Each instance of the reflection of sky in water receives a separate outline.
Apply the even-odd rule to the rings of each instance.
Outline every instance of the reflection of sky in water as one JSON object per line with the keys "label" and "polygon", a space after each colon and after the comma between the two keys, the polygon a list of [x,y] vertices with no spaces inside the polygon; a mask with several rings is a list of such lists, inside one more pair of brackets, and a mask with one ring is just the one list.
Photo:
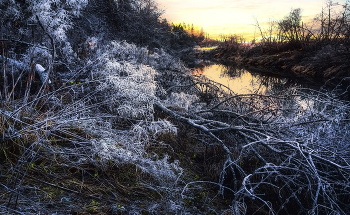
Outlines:
{"label": "reflection of sky in water", "polygon": [[221,65],[212,65],[202,69],[198,69],[192,73],[198,75],[203,74],[208,78],[214,81],[222,84],[228,87],[233,91],[238,94],[245,94],[254,93],[265,94],[268,88],[263,84],[264,77],[257,75],[254,76],[249,72],[245,70],[236,70],[237,73],[229,75],[225,73],[226,69]]}
{"label": "reflection of sky in water", "polygon": [[[222,65],[212,65],[202,68],[198,68],[191,73],[194,75],[203,75],[212,80],[228,87],[237,94],[261,94],[265,95],[278,94],[292,90],[301,86],[300,84],[292,83],[289,82],[288,79],[275,77],[265,76],[255,73],[251,73],[248,71],[243,69],[229,68]],[[284,104],[282,109],[288,110],[284,114],[288,114],[291,118],[295,117],[300,116],[314,108],[314,102],[311,97],[305,96],[307,97],[292,96],[288,98],[284,98]]]}

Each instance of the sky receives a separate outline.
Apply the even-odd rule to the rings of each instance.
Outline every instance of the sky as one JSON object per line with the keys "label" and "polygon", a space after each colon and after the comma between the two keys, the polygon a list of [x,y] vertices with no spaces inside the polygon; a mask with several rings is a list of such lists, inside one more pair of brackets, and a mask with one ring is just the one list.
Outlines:
{"label": "sky", "polygon": [[[211,37],[216,37],[221,34],[233,34],[244,35],[244,37],[250,40],[254,37],[256,18],[259,22],[260,26],[265,26],[271,20],[278,20],[289,14],[292,8],[301,8],[302,12],[303,20],[310,20],[321,13],[322,7],[326,5],[324,0],[155,0],[160,8],[166,10],[162,17],[167,19],[169,22],[180,23],[193,24],[196,26],[203,27],[205,32],[209,33]],[[344,3],[346,0],[339,0],[338,3]],[[256,33],[257,37],[259,36],[257,31]]]}

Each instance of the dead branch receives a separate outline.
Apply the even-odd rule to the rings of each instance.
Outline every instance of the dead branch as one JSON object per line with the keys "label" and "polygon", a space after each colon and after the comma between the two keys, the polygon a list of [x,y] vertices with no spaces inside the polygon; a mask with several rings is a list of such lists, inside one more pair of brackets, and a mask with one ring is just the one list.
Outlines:
{"label": "dead branch", "polygon": [[[21,62],[18,61],[10,58],[4,58],[1,54],[0,56],[0,60],[3,61],[3,60],[7,61],[8,66],[9,65],[12,65],[18,68],[18,70],[14,70],[14,71],[15,74],[19,73],[20,70],[24,70],[26,73],[30,72],[30,68],[31,67],[27,66]],[[47,80],[50,85],[51,83],[51,81],[48,76],[48,71],[42,65],[38,64],[35,65],[35,70],[39,76],[42,83],[45,83]]]}

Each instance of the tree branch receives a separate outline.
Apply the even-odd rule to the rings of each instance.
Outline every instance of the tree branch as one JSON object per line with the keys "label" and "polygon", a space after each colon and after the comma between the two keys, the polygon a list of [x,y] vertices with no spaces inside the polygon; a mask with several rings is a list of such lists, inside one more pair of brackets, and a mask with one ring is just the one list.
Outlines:
{"label": "tree branch", "polygon": [[[47,69],[45,69],[42,65],[38,64],[35,65],[35,70],[39,76],[41,81],[42,81],[44,84],[47,80],[49,84],[51,84],[51,80],[48,79],[48,73]],[[26,70],[24,71],[29,72],[30,70],[30,68],[23,63],[19,61],[10,58],[6,58],[7,63],[16,67],[21,70]],[[1,54],[0,57],[0,61],[4,59],[4,58]],[[18,73],[18,70],[15,70],[15,74]]]}

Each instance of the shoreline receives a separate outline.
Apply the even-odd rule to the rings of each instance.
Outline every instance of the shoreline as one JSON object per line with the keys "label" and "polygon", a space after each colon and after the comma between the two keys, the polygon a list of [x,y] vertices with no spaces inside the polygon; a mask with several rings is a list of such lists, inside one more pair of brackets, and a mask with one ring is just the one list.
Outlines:
{"label": "shoreline", "polygon": [[300,78],[326,84],[332,86],[336,85],[343,81],[345,81],[349,85],[350,81],[346,79],[350,76],[350,52],[344,48],[340,48],[333,45],[328,45],[321,47],[314,47],[303,50],[283,51],[275,53],[262,53],[258,46],[245,53],[234,53],[218,48],[208,52],[196,52],[197,57],[205,60],[209,59],[218,62],[222,62],[256,69],[268,74],[277,75],[282,77],[295,78]]}

